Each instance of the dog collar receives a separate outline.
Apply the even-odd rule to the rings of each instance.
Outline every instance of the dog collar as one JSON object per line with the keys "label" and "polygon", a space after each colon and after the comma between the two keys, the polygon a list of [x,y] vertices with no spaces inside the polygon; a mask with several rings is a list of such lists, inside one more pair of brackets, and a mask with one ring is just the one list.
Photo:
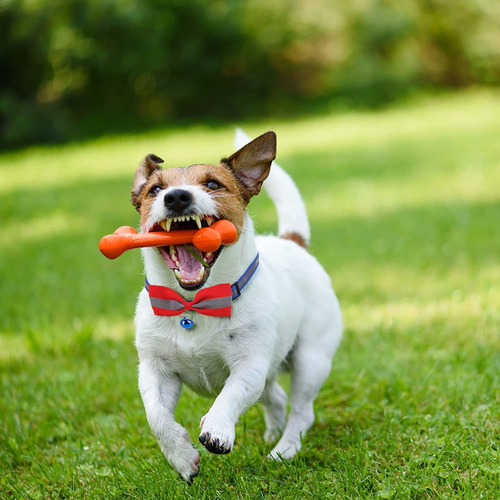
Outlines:
{"label": "dog collar", "polygon": [[[148,292],[150,298],[150,302],[155,315],[160,316],[174,316],[183,314],[186,311],[194,311],[204,315],[223,317],[231,317],[232,301],[240,296],[243,289],[248,283],[257,269],[259,264],[259,253],[239,279],[233,284],[226,283],[204,288],[198,291],[192,301],[187,301],[179,294],[174,290],[168,287],[150,284],[145,278],[145,287]],[[179,322],[183,328],[189,329],[194,325],[193,321],[185,317]]]}

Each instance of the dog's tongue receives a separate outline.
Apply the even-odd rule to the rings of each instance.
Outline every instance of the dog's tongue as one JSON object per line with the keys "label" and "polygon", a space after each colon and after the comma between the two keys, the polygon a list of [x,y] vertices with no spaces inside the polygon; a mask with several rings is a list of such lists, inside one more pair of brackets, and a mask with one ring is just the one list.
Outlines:
{"label": "dog's tongue", "polygon": [[[203,266],[201,262],[199,261],[188,251],[184,245],[180,245],[176,247],[177,256],[181,266],[180,270],[183,280],[189,280],[198,279],[200,275],[200,270]],[[202,259],[202,253],[192,245],[189,245],[190,250],[196,253]]]}

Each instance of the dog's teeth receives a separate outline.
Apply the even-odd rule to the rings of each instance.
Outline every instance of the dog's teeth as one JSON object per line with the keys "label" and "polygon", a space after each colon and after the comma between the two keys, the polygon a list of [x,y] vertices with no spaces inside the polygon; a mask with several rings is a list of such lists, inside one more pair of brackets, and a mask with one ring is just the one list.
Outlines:
{"label": "dog's teeth", "polygon": [[164,220],[160,222],[160,226],[164,229],[162,230],[166,230],[167,221],[165,220]]}
{"label": "dog's teeth", "polygon": [[166,231],[170,231],[171,226],[172,222],[172,219],[168,218],[170,219],[166,219],[166,225],[164,229],[166,229]]}
{"label": "dog's teeth", "polygon": [[213,224],[214,220],[214,218],[210,216],[208,216],[206,217],[207,225],[210,226]]}
{"label": "dog's teeth", "polygon": [[212,252],[209,252],[205,253],[205,258],[210,258],[212,256]]}
{"label": "dog's teeth", "polygon": [[170,246],[170,257],[173,262],[178,265],[179,264],[179,260],[176,251],[175,246]]}
{"label": "dog's teeth", "polygon": [[202,227],[202,225],[201,220],[199,215],[196,215],[193,217],[196,223],[198,228],[201,229]]}
{"label": "dog's teeth", "polygon": [[178,280],[182,280],[182,277],[180,272],[176,269],[175,268],[174,273],[175,275]]}

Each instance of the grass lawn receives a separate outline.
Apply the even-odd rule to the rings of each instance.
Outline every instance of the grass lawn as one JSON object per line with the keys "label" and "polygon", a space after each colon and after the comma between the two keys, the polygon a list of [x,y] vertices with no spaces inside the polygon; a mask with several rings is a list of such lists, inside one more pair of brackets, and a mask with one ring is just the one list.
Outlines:
{"label": "grass lawn", "polygon": [[[500,92],[478,90],[450,95],[420,98],[380,112],[339,113],[284,123],[250,123],[243,126],[252,136],[272,128],[278,133],[278,161],[292,173],[307,202],[313,233],[312,251],[327,268],[342,305],[346,330],[329,378],[316,401],[317,419],[298,458],[282,465],[265,461],[263,411],[256,405],[239,420],[235,450],[228,456],[214,456],[202,449],[202,471],[191,488],[182,482],[168,465],[148,427],[137,387],[137,366],[132,319],[136,296],[144,284],[139,252],[133,251],[112,262],[99,255],[97,240],[121,225],[137,225],[138,218],[128,199],[135,167],[145,154],[155,152],[173,166],[216,160],[232,152],[233,127],[213,129],[201,127],[106,138],[83,144],[31,149],[0,155],[0,413],[0,498],[378,498],[499,498],[500,479]],[[176,415],[197,443],[199,421],[212,402],[185,390]],[[277,218],[264,194],[251,202],[250,210],[260,231],[274,231]]]}

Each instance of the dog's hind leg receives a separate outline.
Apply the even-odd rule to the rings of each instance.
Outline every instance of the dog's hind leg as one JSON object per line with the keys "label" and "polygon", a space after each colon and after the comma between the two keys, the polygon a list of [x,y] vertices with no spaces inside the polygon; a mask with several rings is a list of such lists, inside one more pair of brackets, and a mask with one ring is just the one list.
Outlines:
{"label": "dog's hind leg", "polygon": [[264,414],[266,429],[264,436],[265,442],[269,444],[277,440],[280,436],[285,426],[287,406],[287,395],[280,385],[274,380],[267,382],[263,393],[260,399],[260,402],[264,409]]}
{"label": "dog's hind leg", "polygon": [[318,392],[330,371],[332,353],[330,349],[325,349],[320,345],[311,345],[303,339],[295,346],[292,357],[291,378],[290,411],[285,429],[281,438],[269,455],[272,459],[287,459],[293,457],[301,448],[301,440],[314,421],[314,415],[313,404]]}

